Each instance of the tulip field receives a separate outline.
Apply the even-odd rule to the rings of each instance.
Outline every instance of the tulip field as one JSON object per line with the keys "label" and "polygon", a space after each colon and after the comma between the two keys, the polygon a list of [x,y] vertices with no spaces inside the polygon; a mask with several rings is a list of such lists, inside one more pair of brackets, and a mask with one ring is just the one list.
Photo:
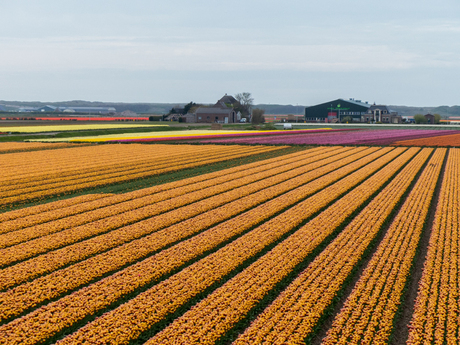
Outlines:
{"label": "tulip field", "polygon": [[[212,145],[21,143],[0,143],[1,167],[0,188],[0,344],[421,344],[460,344],[459,214],[460,182],[460,149],[451,147],[336,145],[292,147],[284,145]],[[312,137],[342,136],[342,132],[308,134]],[[383,135],[375,140],[397,140]],[[363,130],[362,140],[371,140]]]}
{"label": "tulip field", "polygon": [[289,135],[277,135],[275,132],[273,136],[256,138],[256,137],[229,138],[225,139],[215,139],[201,140],[202,143],[241,144],[257,144],[280,145],[386,145],[409,146],[460,146],[460,133],[458,130],[446,129],[436,129],[432,130],[422,129],[353,129],[335,129],[327,131],[315,131],[300,133],[296,133],[296,131],[285,131],[292,133]]}

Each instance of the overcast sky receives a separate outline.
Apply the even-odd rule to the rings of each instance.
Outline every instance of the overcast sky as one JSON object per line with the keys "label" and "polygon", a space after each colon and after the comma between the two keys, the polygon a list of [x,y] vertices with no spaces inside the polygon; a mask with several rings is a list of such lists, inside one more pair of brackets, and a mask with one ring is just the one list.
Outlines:
{"label": "overcast sky", "polygon": [[214,0],[106,0],[0,0],[0,100],[59,101],[80,99],[92,101],[123,102],[214,102],[226,93],[251,92],[256,103],[312,105],[338,98],[351,98],[391,105],[430,106],[460,105],[460,0],[321,0],[243,0],[224,1]]}

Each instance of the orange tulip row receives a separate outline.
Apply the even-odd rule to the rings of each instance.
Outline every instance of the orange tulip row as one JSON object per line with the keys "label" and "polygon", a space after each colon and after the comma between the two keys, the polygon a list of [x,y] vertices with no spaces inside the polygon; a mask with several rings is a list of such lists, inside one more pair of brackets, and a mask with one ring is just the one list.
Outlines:
{"label": "orange tulip row", "polygon": [[[198,255],[209,248],[201,242],[218,244],[249,229],[253,224],[258,223],[282,210],[324,186],[328,179],[324,178],[304,186],[300,185],[316,177],[311,174],[304,175],[242,198],[196,217],[157,232],[149,236],[139,239],[100,255],[94,256],[85,261],[19,286],[0,295],[2,320],[44,301],[56,297],[70,289],[74,289],[95,279],[105,274],[113,271],[155,252],[168,245],[179,241],[200,231],[269,200],[268,202],[221,224],[199,236],[211,236],[207,241],[199,238],[191,241],[199,241],[203,246],[192,245],[194,252],[199,251]],[[65,248],[58,253],[42,256],[5,269],[0,274],[3,289],[31,278],[31,271],[56,269],[66,263],[69,257],[75,260],[77,255],[79,260],[84,259],[84,249],[101,247],[100,243],[110,243],[112,238],[108,238],[104,241],[98,241],[81,248]],[[136,232],[134,225],[129,232]],[[182,251],[192,253],[189,248]],[[56,280],[60,282],[59,286],[55,285]],[[150,266],[147,259],[146,267]]]}
{"label": "orange tulip row", "polygon": [[[82,189],[101,186],[113,183],[117,183],[179,170],[227,160],[237,158],[243,157],[260,153],[260,151],[238,151],[220,155],[216,154],[205,156],[201,155],[199,159],[193,158],[186,161],[181,160],[166,163],[159,167],[151,164],[145,166],[138,162],[132,165],[128,171],[123,171],[123,169],[115,169],[115,174],[111,168],[106,175],[101,170],[94,176],[90,178],[83,177],[79,174],[78,179],[69,179],[64,182],[47,184],[46,182],[37,187],[23,189],[19,188],[12,191],[5,191],[2,195],[1,204],[9,204],[35,198],[63,193],[67,193]],[[149,158],[150,161],[154,161],[154,158]]]}
{"label": "orange tulip row", "polygon": [[[264,164],[259,162],[259,166],[246,169],[227,169],[213,174],[216,178],[208,178],[196,183],[190,182],[177,188],[159,187],[157,186],[123,194],[115,195],[95,201],[81,204],[70,207],[36,215],[0,224],[0,234],[9,231],[7,235],[0,235],[0,248],[6,247],[65,229],[71,226],[73,227],[118,214],[138,209],[151,204],[183,195],[195,191],[219,185],[222,189],[225,183],[232,189],[247,183],[259,180],[307,164],[306,158],[311,157],[310,161],[316,161],[343,151],[345,150],[327,149],[320,155],[315,149],[313,152],[303,151],[285,159],[278,158],[269,164]],[[158,189],[163,191],[155,193]]]}
{"label": "orange tulip row", "polygon": [[[308,156],[318,154],[321,150],[321,155],[334,151],[338,153],[345,150],[345,148],[333,147],[329,148],[319,147],[312,149],[298,152],[278,157],[249,164],[202,175],[135,191],[128,193],[115,195],[109,194],[97,194],[87,195],[13,211],[7,212],[0,214],[0,234],[39,224],[85,212],[107,205],[114,204],[181,187],[187,187],[190,191],[197,187],[202,188],[204,183],[212,181],[216,184],[231,179],[235,176],[239,176],[247,170],[253,172],[265,170],[269,164],[277,163],[284,164],[300,160]],[[103,201],[108,204],[96,203],[91,203],[91,201],[107,197],[111,197]]]}
{"label": "orange tulip row", "polygon": [[397,146],[401,145],[406,146],[404,145],[417,146],[433,146],[456,147],[460,146],[460,134],[448,134],[450,135],[435,136],[435,137],[406,140],[398,141],[392,144]]}
{"label": "orange tulip row", "polygon": [[336,317],[323,344],[387,344],[392,331],[394,317],[399,307],[403,290],[406,283],[424,225],[446,153],[446,149],[437,149],[395,218],[392,222],[387,232],[350,295],[347,299],[341,311]]}
{"label": "orange tulip row", "polygon": [[[140,237],[153,233],[151,236],[137,241],[137,246],[142,245],[148,240],[154,241],[157,237],[161,238],[160,244],[167,245],[201,230],[198,225],[204,226],[204,224],[211,225],[226,219],[288,191],[298,188],[300,192],[306,193],[311,191],[301,186],[327,172],[337,168],[337,163],[329,164],[322,168],[307,173],[308,170],[313,170],[322,162],[314,162],[304,168],[306,172],[296,177],[290,173],[283,174],[287,181],[270,186],[262,182],[257,183],[263,189],[245,197],[241,196],[235,200],[215,209],[211,208],[194,219],[187,220],[188,224],[195,221],[195,225],[184,228],[183,224],[178,224],[177,226],[163,230],[158,234],[154,232],[162,228],[162,224],[166,222],[172,217],[177,217],[184,213],[188,214],[189,208],[193,211],[197,207],[188,207],[173,211],[165,215],[148,220],[72,245],[37,257],[6,268],[0,271],[0,290],[6,289],[44,273],[50,272],[70,263],[83,260],[87,257],[112,248]],[[366,153],[351,154],[356,150],[336,155],[342,158],[340,164],[345,164]],[[282,210],[285,204],[293,203],[304,195],[289,195],[290,199],[283,197],[277,210]],[[336,158],[323,159],[323,164]],[[165,239],[163,234],[170,234]],[[104,270],[104,264],[100,264],[103,267],[99,270]],[[203,203],[211,203],[209,199]],[[126,256],[119,253],[120,258]],[[217,196],[214,200],[219,201]],[[89,266],[95,267],[93,263]],[[94,258],[93,262],[98,260]]]}
{"label": "orange tulip row", "polygon": [[460,149],[450,149],[444,177],[433,225],[423,273],[419,286],[419,290],[411,323],[409,327],[409,337],[407,343],[411,345],[420,344],[458,344],[460,340],[458,332],[459,328],[459,302],[458,297],[460,293],[458,281],[459,261],[458,263],[459,251],[458,245],[459,237],[460,204],[459,200],[460,182],[459,176],[460,156]]}
{"label": "orange tulip row", "polygon": [[[130,147],[132,145],[98,145],[94,146],[67,148],[55,150],[32,152],[16,153],[7,155],[1,158],[5,171],[0,178],[0,185],[3,186],[11,182],[19,184],[35,181],[42,177],[54,179],[61,177],[73,176],[80,171],[93,172],[101,170],[113,170],[122,169],[125,164],[131,164],[137,161],[154,160],[162,164],[172,158],[176,159],[182,155],[188,156],[195,153],[208,155],[215,150],[203,147],[181,147],[182,151],[177,148],[163,146],[159,147],[147,145],[137,145]],[[230,150],[223,149],[222,153]],[[78,165],[74,164],[78,161]]]}
{"label": "orange tulip row", "polygon": [[[297,179],[293,179],[238,200],[216,209],[148,236],[82,262],[33,281],[19,286],[0,295],[1,315],[0,322],[48,299],[55,298],[69,290],[74,289],[95,279],[155,252],[168,245],[190,236],[197,232],[268,200],[269,202],[221,224],[193,239],[177,245],[174,251],[183,255],[177,256],[183,260],[187,257],[191,259],[216,246],[224,241],[249,229],[254,225],[266,219],[324,186],[325,178],[307,185],[299,187],[301,183],[314,179],[314,175],[305,174]],[[134,270],[129,276],[136,277],[142,272],[146,272],[155,265],[147,259],[143,264],[126,269],[124,275]],[[3,272],[10,276],[0,275],[4,284],[13,281],[17,281],[22,272],[7,270]],[[67,258],[62,254],[62,259],[54,257],[52,261],[61,263]],[[171,269],[171,262],[163,266]],[[46,266],[51,267],[49,257]],[[282,193],[286,193],[274,199],[273,198]],[[93,248],[96,244],[87,246]],[[35,260],[34,268],[38,265]],[[57,287],[56,280],[60,283]],[[27,270],[27,276],[31,271]],[[110,242],[109,239],[103,242]],[[74,249],[72,252],[79,252]]]}
{"label": "orange tulip row", "polygon": [[[301,228],[295,233],[249,267],[175,321],[167,328],[150,340],[147,344],[184,343],[186,338],[191,343],[199,343],[212,344],[250,311],[279,282],[285,277],[300,263],[327,237],[332,234],[339,225],[359,207],[404,165],[414,156],[419,149],[411,149],[391,162],[378,172],[351,191]],[[240,337],[238,344],[259,343],[262,339],[268,344],[274,339],[266,340],[257,333],[257,337]],[[280,308],[273,313],[278,317],[286,311],[295,315],[297,311],[289,311],[288,306],[284,305],[281,312]],[[270,320],[265,319],[254,327],[270,325]],[[370,164],[365,167],[375,172],[375,167]],[[322,286],[327,286],[329,281],[321,281]]]}
{"label": "orange tulip row", "polygon": [[52,143],[30,142],[2,142],[0,145],[0,153],[27,151],[60,148],[67,147],[82,146],[82,144],[66,143]]}
{"label": "orange tulip row", "polygon": [[[100,193],[102,194],[89,194],[71,198],[48,203],[16,210],[2,213],[0,213],[0,224],[11,221],[16,220],[21,220],[22,218],[34,215],[39,215],[42,213],[51,211],[80,204],[81,203],[89,202],[109,196],[110,194]],[[8,232],[8,229],[1,231],[1,233]]]}
{"label": "orange tulip row", "polygon": [[[163,173],[169,172],[231,159],[238,158],[263,152],[260,150],[244,150],[240,151],[236,150],[227,154],[215,154],[207,156],[199,155],[198,159],[194,154],[193,158],[173,160],[159,167],[155,167],[150,165],[144,166],[138,162],[129,167],[129,171],[122,171],[118,170],[113,173],[111,169],[107,174],[99,173],[95,176],[89,178],[85,177],[74,179],[69,179],[64,182],[54,183],[43,183],[36,187],[24,188],[26,189],[18,188],[13,190],[0,193],[1,200],[1,204],[9,204],[35,198],[74,191],[103,185],[131,180]],[[149,160],[154,162],[154,159]]]}
{"label": "orange tulip row", "polygon": [[[280,174],[252,183],[254,176],[248,176],[243,178],[196,191],[158,202],[135,209],[130,212],[131,205],[136,206],[136,202],[130,201],[110,207],[99,209],[89,214],[83,214],[70,217],[72,221],[66,218],[51,223],[47,223],[23,230],[24,236],[34,236],[45,235],[23,243],[0,249],[0,265],[3,266],[29,258],[94,236],[103,234],[120,227],[139,222],[136,226],[142,228],[145,236],[145,224],[152,224],[148,229],[149,233],[183,220],[260,190],[328,163],[327,159],[318,162],[312,166],[302,166],[285,174]],[[133,240],[133,232],[123,228],[108,236],[116,236],[123,239],[122,243],[127,241],[127,235]],[[13,232],[7,239],[14,242],[17,231]],[[80,222],[85,224],[68,228],[69,224]],[[285,167],[278,167],[273,170],[280,172]],[[329,161],[336,161],[336,157],[332,156]],[[146,218],[146,222],[140,222]]]}
{"label": "orange tulip row", "polygon": [[[63,344],[79,342],[82,338],[90,343],[95,343],[100,336],[108,341],[125,342],[136,337],[141,332],[161,320],[168,314],[174,311],[199,293],[224,277],[246,260],[254,256],[268,245],[299,225],[310,216],[334,200],[349,189],[358,184],[378,169],[390,161],[402,151],[381,150],[389,153],[374,161],[367,159],[367,165],[312,196],[232,242],[218,251],[191,265],[177,274],[162,282],[121,306],[89,324],[64,340]],[[142,319],[142,324],[134,321]]]}
{"label": "orange tulip row", "polygon": [[[12,178],[3,177],[4,181],[0,185],[2,185],[2,193],[7,196],[11,194],[15,189],[20,189],[26,192],[31,192],[36,190],[60,186],[73,181],[77,182],[82,179],[91,180],[97,178],[101,175],[109,177],[132,171],[134,166],[135,170],[143,171],[148,169],[157,170],[188,163],[204,159],[212,159],[218,157],[219,152],[209,150],[197,149],[196,153],[192,151],[189,154],[171,153],[169,157],[165,157],[163,153],[149,156],[141,154],[123,157],[118,157],[118,160],[109,164],[106,159],[101,159],[98,165],[91,167],[84,166],[85,161],[80,158],[81,162],[77,170],[75,164],[69,164],[66,157],[62,159],[65,160],[66,169],[56,176],[49,174],[45,174],[40,170],[50,164],[41,162],[37,163],[32,173],[27,173],[20,177],[15,176]],[[246,148],[240,147],[232,151],[226,150],[220,153],[223,156],[238,156],[239,151],[243,153],[250,151]]]}
{"label": "orange tulip row", "polygon": [[[225,240],[227,231],[233,230],[238,235],[238,222],[230,222],[216,230],[206,233],[155,255],[131,267],[40,308],[21,318],[14,320],[0,328],[0,336],[12,342],[32,343],[45,339],[114,302],[139,286],[155,280],[159,274],[166,274],[173,269],[181,266],[186,261],[200,254],[200,250],[206,251]],[[206,286],[212,284],[239,265],[243,261],[251,257],[294,227],[341,194],[345,188],[350,188],[350,179],[346,178],[327,188],[327,193],[320,192],[301,202],[292,208],[251,231],[216,252],[197,262],[148,291],[148,296],[156,296],[163,306],[168,309],[177,307],[179,302],[183,303],[201,290],[195,286],[193,282]],[[304,197],[351,173],[355,170],[390,152],[378,161],[381,166],[397,154],[389,148],[381,149],[372,148],[365,150],[365,157],[321,177],[325,173],[318,169],[314,172],[318,178],[309,184],[299,188],[297,200],[292,200],[291,204]],[[370,173],[366,167],[353,174],[354,177]],[[283,195],[285,201],[290,201],[297,189]],[[276,207],[280,202],[272,202],[266,209],[267,213],[274,214],[270,207]],[[243,228],[251,227],[252,216],[247,218]],[[345,163],[336,162],[336,168]],[[209,242],[208,248],[199,249]],[[211,267],[220,268],[216,273]],[[161,294],[153,290],[160,288]],[[142,308],[148,306],[141,301]],[[252,225],[259,221],[254,218]],[[360,180],[353,179],[357,185]],[[191,272],[198,274],[199,278]],[[170,300],[168,296],[174,296]]]}
{"label": "orange tulip row", "polygon": [[[366,206],[338,236],[275,300],[245,331],[235,342],[235,344],[261,343],[272,344],[303,344],[305,338],[310,334],[327,307],[328,307],[364,252],[411,183],[417,172],[428,158],[432,150],[425,149],[409,162],[406,166],[396,177],[392,178],[395,171],[405,162],[412,158],[419,149],[412,148],[405,153],[400,162],[395,161],[356,189],[360,193],[350,192],[350,198],[355,194],[356,201],[352,200],[351,205],[355,208],[358,201],[371,195],[373,191],[386,181],[391,178],[391,182]],[[317,219],[308,226],[319,229],[323,221],[328,227],[335,226],[337,222],[330,223],[334,218],[334,211],[331,207],[319,216],[325,219]],[[365,187],[366,183],[374,188]]]}

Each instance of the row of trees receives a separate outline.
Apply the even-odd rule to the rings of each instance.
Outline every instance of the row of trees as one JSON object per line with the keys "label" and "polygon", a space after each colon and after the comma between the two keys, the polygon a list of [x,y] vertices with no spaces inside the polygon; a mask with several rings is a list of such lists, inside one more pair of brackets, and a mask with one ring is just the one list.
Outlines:
{"label": "row of trees", "polygon": [[[415,123],[419,124],[423,124],[428,123],[428,119],[422,114],[416,114],[415,116],[414,114],[414,119]],[[439,114],[434,114],[434,122],[435,124],[439,124],[441,119],[441,115]]]}

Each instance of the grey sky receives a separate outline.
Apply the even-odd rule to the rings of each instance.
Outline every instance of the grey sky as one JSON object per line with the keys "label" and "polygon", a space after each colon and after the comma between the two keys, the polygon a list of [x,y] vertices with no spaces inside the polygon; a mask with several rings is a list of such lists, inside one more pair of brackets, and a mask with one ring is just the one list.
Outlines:
{"label": "grey sky", "polygon": [[135,0],[125,1],[79,0],[53,1],[0,0],[0,100],[55,101],[76,99],[130,102],[214,102],[225,93],[252,92],[256,103],[313,104],[341,97],[348,97],[386,104],[431,106],[459,104],[460,56],[460,1],[456,0],[362,0],[282,1],[236,0],[228,2],[206,0],[186,1],[180,0],[158,1]]}

